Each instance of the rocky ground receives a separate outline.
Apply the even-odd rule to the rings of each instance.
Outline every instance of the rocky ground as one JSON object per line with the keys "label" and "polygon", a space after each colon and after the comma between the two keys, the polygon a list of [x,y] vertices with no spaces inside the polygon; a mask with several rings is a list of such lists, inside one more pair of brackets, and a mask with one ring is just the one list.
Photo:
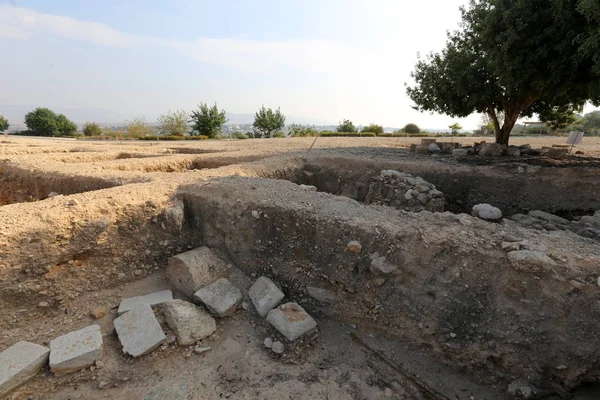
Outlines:
{"label": "rocky ground", "polygon": [[[408,148],[420,138],[319,138],[310,152],[314,138],[183,143],[91,142],[8,137],[0,145],[0,289],[0,352],[22,339],[47,346],[57,336],[98,323],[105,343],[102,361],[85,370],[57,377],[46,366],[36,377],[10,395],[11,399],[137,398],[208,399],[219,398],[442,399],[551,398],[573,392],[577,398],[596,398],[599,360],[596,354],[598,319],[600,255],[598,212],[600,140],[586,138],[578,151],[585,153],[571,157],[411,154]],[[223,272],[243,293],[243,301],[232,316],[217,319],[217,332],[193,345],[180,346],[172,339],[139,359],[124,354],[113,326],[121,299],[174,287],[164,278],[169,257],[203,245],[211,247],[228,265]],[[251,284],[265,274],[281,286],[287,301],[296,301],[317,319],[317,331],[291,344],[255,311],[247,295]],[[563,143],[565,138],[515,138],[515,144],[531,144],[533,148]],[[267,337],[285,344],[281,354],[265,347]],[[168,339],[174,337],[160,310],[155,310]],[[483,219],[470,215],[474,204],[490,203],[474,213]],[[475,139],[456,138],[466,146]],[[186,296],[175,289],[177,299]]]}

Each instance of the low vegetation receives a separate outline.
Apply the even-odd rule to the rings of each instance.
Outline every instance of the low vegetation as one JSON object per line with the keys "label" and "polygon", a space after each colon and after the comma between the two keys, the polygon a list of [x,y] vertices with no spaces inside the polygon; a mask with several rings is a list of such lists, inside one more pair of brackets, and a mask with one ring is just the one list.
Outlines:
{"label": "low vegetation", "polygon": [[8,120],[2,115],[0,115],[0,132],[3,132],[8,129],[10,125],[9,124]]}
{"label": "low vegetation", "polygon": [[84,136],[92,137],[93,136],[101,136],[103,133],[103,131],[99,124],[98,124],[94,122],[89,122],[83,125],[82,132]]}

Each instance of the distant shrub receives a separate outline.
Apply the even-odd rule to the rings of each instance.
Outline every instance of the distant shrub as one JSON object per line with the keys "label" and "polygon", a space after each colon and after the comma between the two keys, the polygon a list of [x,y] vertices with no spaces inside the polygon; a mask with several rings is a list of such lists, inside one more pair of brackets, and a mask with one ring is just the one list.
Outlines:
{"label": "distant shrub", "polygon": [[378,136],[375,133],[371,132],[361,132],[363,133],[355,132],[335,132],[323,131],[325,132],[321,132],[320,136],[325,137],[374,137]]}
{"label": "distant shrub", "polygon": [[203,135],[191,136],[166,135],[165,136],[161,135],[155,135],[151,136],[148,136],[140,137],[139,140],[144,140],[153,141],[151,140],[157,141],[155,140],[162,141],[166,141],[189,140],[208,140],[209,138],[208,137]]}
{"label": "distant shrub", "polygon": [[363,127],[362,132],[365,133],[369,132],[374,133],[377,135],[380,135],[384,133],[384,131],[383,126],[371,123],[371,124],[365,127]]}
{"label": "distant shrub", "polygon": [[230,136],[233,139],[249,139],[249,136],[245,133],[241,131],[235,131],[231,133]]}
{"label": "distant shrub", "polygon": [[93,122],[87,122],[83,127],[82,131],[84,136],[98,136],[102,135],[103,131],[102,129],[97,123]]}
{"label": "distant shrub", "polygon": [[357,132],[357,128],[354,125],[352,121],[345,119],[347,120],[344,120],[337,126],[336,131],[340,133],[348,133]]}
{"label": "distant shrub", "polygon": [[[206,140],[211,139],[207,136],[203,135],[198,135],[194,136],[189,136],[185,137],[185,140]],[[222,137],[218,137],[219,139]]]}
{"label": "distant shrub", "polygon": [[413,134],[406,134],[407,137],[426,137],[431,136],[427,133],[417,133]]}
{"label": "distant shrub", "polygon": [[297,124],[292,124],[289,126],[289,130],[290,136],[295,137],[310,137],[317,136],[319,135],[319,131],[313,126],[308,126]]}
{"label": "distant shrub", "polygon": [[410,134],[417,134],[421,132],[420,128],[416,125],[416,124],[410,123],[404,127],[404,132]]}
{"label": "distant shrub", "polygon": [[285,133],[280,131],[281,132],[277,132],[272,136],[275,138],[284,138],[286,137]]}
{"label": "distant shrub", "polygon": [[379,137],[406,137],[407,135],[408,134],[397,132],[395,133],[383,133],[376,135]]}

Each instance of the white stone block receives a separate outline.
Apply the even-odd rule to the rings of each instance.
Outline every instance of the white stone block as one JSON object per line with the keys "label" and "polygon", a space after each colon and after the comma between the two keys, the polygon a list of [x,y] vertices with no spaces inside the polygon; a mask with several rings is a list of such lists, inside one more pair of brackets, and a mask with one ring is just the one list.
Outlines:
{"label": "white stone block", "polygon": [[50,341],[50,356],[49,358],[51,371],[58,376],[64,375],[91,366],[102,357],[103,345],[103,339],[99,325],[92,325],[77,331],[71,332]]}
{"label": "white stone block", "polygon": [[205,305],[210,312],[219,317],[224,317],[233,315],[242,300],[242,294],[240,290],[225,278],[221,278],[197,291],[194,295],[194,299]]}
{"label": "white stone block", "polygon": [[274,308],[285,296],[281,290],[269,279],[263,276],[256,281],[249,290],[249,296],[257,311],[262,317],[266,316],[270,310]]}
{"label": "white stone block", "polygon": [[123,352],[134,357],[138,357],[149,353],[165,341],[166,337],[149,304],[145,304],[134,308],[114,320],[114,325],[119,339],[123,347]]}
{"label": "white stone block", "polygon": [[291,302],[279,306],[269,312],[266,319],[272,325],[284,336],[290,341],[293,341],[317,327],[316,321],[300,306],[296,303]]}
{"label": "white stone block", "polygon": [[47,362],[50,350],[43,346],[24,341],[20,341],[7,349],[0,353],[0,398],[3,398],[15,389],[36,375],[39,371]]}
{"label": "white stone block", "polygon": [[121,315],[133,308],[142,305],[157,306],[167,301],[173,300],[172,290],[164,290],[161,291],[145,295],[124,299],[121,302],[118,309],[118,315]]}

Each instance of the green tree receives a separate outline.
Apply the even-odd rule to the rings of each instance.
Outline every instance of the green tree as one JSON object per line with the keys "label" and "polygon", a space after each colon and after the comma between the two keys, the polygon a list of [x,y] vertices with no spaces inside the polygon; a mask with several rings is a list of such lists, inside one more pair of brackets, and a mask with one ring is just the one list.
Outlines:
{"label": "green tree", "polygon": [[[441,53],[431,54],[425,59],[419,60],[412,75],[416,85],[407,87],[407,92],[419,111],[439,112],[454,117],[465,117],[474,112],[487,113],[493,121],[497,144],[508,144],[511,131],[519,117],[545,113],[553,109],[578,109],[588,100],[600,105],[600,66],[598,25],[600,14],[597,0],[511,0],[471,0],[469,6],[461,8],[462,22],[459,30],[448,35],[447,45]],[[504,112],[503,122],[497,115]]]}
{"label": "green tree", "polygon": [[103,131],[99,124],[98,124],[94,122],[88,122],[84,124],[82,131],[85,136],[99,136],[103,134]]}
{"label": "green tree", "polygon": [[127,134],[133,137],[145,137],[151,135],[153,131],[152,127],[148,124],[144,118],[136,118],[131,121],[127,122],[125,126]]}
{"label": "green tree", "polygon": [[573,109],[569,106],[559,109],[561,108],[553,108],[540,112],[539,117],[541,121],[549,125],[552,130],[562,130],[569,126],[574,124],[578,119]]}
{"label": "green tree", "polygon": [[416,134],[420,133],[421,130],[420,129],[416,124],[410,123],[406,125],[405,125],[404,129],[403,129],[405,133],[410,134]]}
{"label": "green tree", "polygon": [[0,132],[2,132],[8,129],[9,127],[9,123],[7,119],[2,115],[0,115]]}
{"label": "green tree", "polygon": [[77,130],[78,128],[76,124],[68,119],[64,114],[58,114],[56,118],[57,126],[60,135],[70,135],[74,134]]}
{"label": "green tree", "polygon": [[584,115],[583,119],[581,121],[581,130],[587,134],[592,135],[600,135],[600,110],[596,110]]}
{"label": "green tree", "polygon": [[253,126],[256,137],[273,137],[273,133],[280,131],[285,127],[285,116],[281,113],[279,107],[277,110],[267,109],[263,106],[256,112]]}
{"label": "green tree", "polygon": [[57,116],[54,112],[47,108],[37,108],[25,115],[25,123],[28,128],[33,134],[41,136],[53,136],[59,134]]}
{"label": "green tree", "polygon": [[216,102],[211,108],[205,103],[201,103],[197,110],[192,111],[190,118],[191,120],[193,130],[197,131],[199,135],[203,135],[213,139],[219,136],[222,131],[223,125],[227,122],[226,111],[224,110],[219,111]]}
{"label": "green tree", "polygon": [[292,124],[289,126],[289,130],[290,136],[295,137],[308,137],[317,136],[319,135],[319,131],[313,126],[307,126],[299,124]]}
{"label": "green tree", "polygon": [[188,123],[189,119],[187,112],[180,110],[178,111],[170,111],[165,114],[160,115],[158,118],[158,129],[161,134],[171,136],[182,136],[189,131]]}
{"label": "green tree", "polygon": [[362,132],[369,132],[377,134],[375,135],[383,134],[384,132],[383,126],[372,123],[371,124],[365,127],[363,127]]}
{"label": "green tree", "polygon": [[357,129],[352,122],[352,121],[346,119],[341,122],[340,123],[336,129],[337,132],[349,132],[347,133],[353,132],[357,132]]}
{"label": "green tree", "polygon": [[452,136],[456,136],[463,128],[459,123],[455,123],[451,125],[449,125],[449,127],[451,130]]}

